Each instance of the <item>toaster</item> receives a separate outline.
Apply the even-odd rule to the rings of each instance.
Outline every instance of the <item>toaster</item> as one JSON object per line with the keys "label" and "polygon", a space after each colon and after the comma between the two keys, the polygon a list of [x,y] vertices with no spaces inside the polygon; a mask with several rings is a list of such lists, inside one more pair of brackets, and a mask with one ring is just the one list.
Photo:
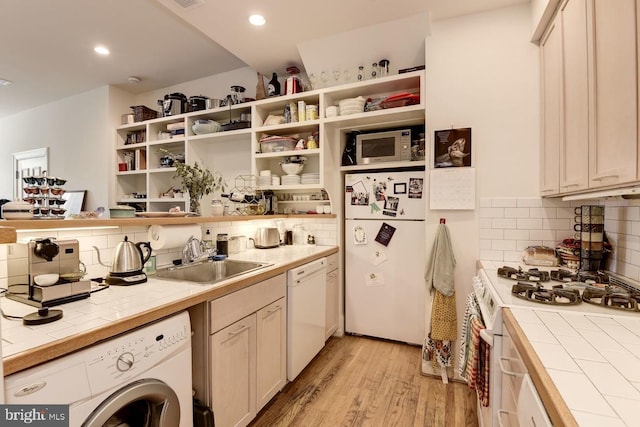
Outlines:
{"label": "toaster", "polygon": [[254,241],[255,248],[272,248],[280,246],[280,237],[278,228],[274,227],[261,227],[256,230]]}

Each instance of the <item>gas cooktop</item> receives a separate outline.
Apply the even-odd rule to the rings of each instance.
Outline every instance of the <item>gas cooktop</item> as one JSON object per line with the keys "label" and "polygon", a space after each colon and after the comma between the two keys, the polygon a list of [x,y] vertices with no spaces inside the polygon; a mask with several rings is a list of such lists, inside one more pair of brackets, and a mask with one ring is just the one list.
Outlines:
{"label": "gas cooktop", "polygon": [[484,269],[498,298],[497,303],[502,306],[523,306],[543,308],[543,307],[600,314],[622,314],[637,315],[640,311],[640,283],[607,271],[579,271],[561,268],[542,267],[536,268],[529,266],[511,265],[497,266],[488,263]]}

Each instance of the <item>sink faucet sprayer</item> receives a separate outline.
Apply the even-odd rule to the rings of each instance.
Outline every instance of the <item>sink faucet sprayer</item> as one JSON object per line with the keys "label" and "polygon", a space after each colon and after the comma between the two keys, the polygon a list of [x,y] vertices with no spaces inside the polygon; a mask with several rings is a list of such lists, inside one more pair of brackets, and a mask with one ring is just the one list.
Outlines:
{"label": "sink faucet sprayer", "polygon": [[209,254],[203,254],[202,247],[203,246],[201,241],[193,236],[191,236],[187,241],[182,251],[182,263],[185,264],[194,262],[199,260],[204,257],[208,257]]}

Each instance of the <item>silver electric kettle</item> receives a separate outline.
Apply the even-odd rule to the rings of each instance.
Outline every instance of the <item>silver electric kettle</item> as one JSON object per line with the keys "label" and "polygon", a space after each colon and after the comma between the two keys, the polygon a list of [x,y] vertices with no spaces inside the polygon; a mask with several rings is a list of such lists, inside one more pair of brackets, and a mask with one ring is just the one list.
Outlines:
{"label": "silver electric kettle", "polygon": [[[152,249],[149,242],[142,242],[134,243],[129,241],[126,235],[123,241],[118,244],[114,250],[112,264],[108,265],[102,262],[99,249],[94,246],[98,255],[98,262],[102,265],[110,268],[110,272],[106,277],[106,283],[117,285],[128,285],[142,283],[146,282],[147,278],[143,270],[144,265],[150,258]],[[143,253],[142,247],[146,248],[146,253]]]}

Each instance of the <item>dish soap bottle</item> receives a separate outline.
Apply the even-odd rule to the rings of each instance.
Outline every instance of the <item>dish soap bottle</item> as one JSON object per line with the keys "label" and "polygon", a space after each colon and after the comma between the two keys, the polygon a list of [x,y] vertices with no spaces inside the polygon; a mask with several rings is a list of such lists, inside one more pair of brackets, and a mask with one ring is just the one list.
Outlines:
{"label": "dish soap bottle", "polygon": [[278,96],[280,95],[280,91],[281,87],[279,82],[278,80],[277,73],[274,72],[272,75],[272,79],[269,81],[267,91],[268,91],[268,95],[269,97]]}
{"label": "dish soap bottle", "polygon": [[211,233],[209,229],[206,229],[205,235],[203,236],[202,241],[203,247],[206,252],[210,255],[211,254],[213,249],[214,249],[213,240]]}

